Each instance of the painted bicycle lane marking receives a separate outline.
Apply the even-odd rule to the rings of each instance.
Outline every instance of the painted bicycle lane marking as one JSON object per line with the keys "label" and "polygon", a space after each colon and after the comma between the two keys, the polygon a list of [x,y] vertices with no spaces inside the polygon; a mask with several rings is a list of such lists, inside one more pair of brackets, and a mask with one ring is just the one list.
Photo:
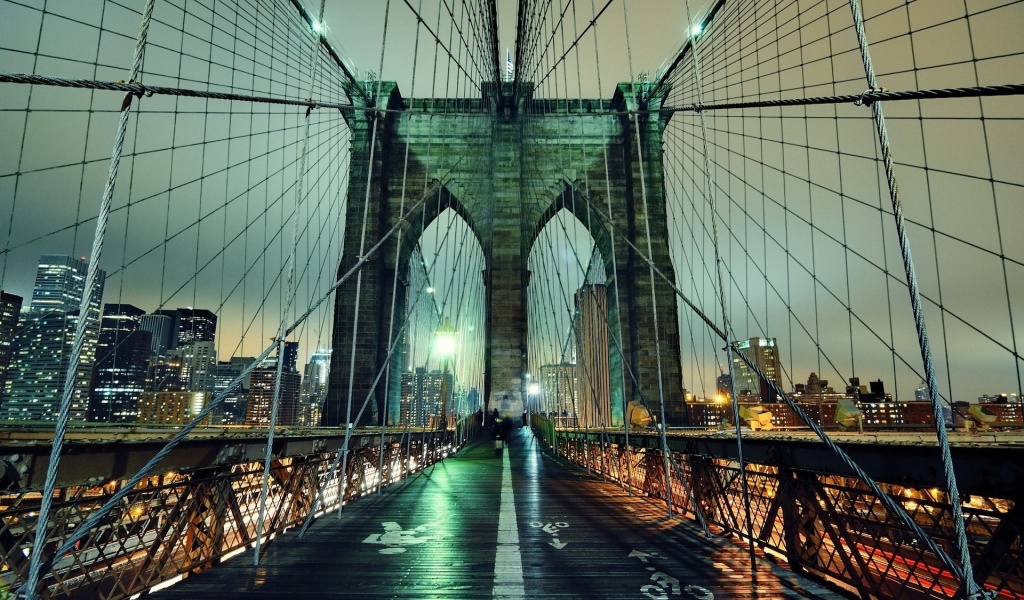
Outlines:
{"label": "painted bicycle lane marking", "polygon": [[568,522],[561,521],[544,523],[540,521],[534,521],[529,523],[530,527],[539,529],[552,536],[552,539],[547,543],[559,551],[564,548],[570,543],[561,541],[558,536],[560,531],[570,527]]}
{"label": "painted bicycle lane marking", "polygon": [[[646,571],[651,571],[650,581],[655,582],[641,586],[639,592],[646,598],[650,600],[668,600],[674,596],[680,596],[684,593],[698,600],[714,600],[714,594],[700,585],[683,585],[680,580],[660,570],[655,566],[646,566]],[[626,558],[638,558],[642,564],[649,564],[654,560],[662,557],[656,552],[644,552],[633,549]]]}

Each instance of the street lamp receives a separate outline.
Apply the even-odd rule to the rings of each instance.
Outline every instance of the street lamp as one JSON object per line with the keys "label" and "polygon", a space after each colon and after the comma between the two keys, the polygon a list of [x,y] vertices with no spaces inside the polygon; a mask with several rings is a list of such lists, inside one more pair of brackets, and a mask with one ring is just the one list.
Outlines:
{"label": "street lamp", "polygon": [[[532,410],[536,408],[537,398],[541,390],[539,385],[535,383],[530,383],[527,388],[529,399],[529,406]],[[529,411],[533,413],[533,410]]]}
{"label": "street lamp", "polygon": [[[538,399],[538,395],[540,392],[540,386],[536,383],[530,383],[527,387],[527,394],[528,396],[527,401],[526,418],[530,419],[532,414],[536,411],[539,404]],[[524,427],[529,426],[529,422],[523,422]]]}
{"label": "street lamp", "polygon": [[448,428],[447,399],[448,392],[447,385],[447,379],[449,359],[454,355],[456,348],[456,337],[457,331],[450,323],[448,317],[445,317],[443,323],[435,332],[435,349],[441,358],[442,364],[441,403],[441,415],[444,428],[446,432]]}

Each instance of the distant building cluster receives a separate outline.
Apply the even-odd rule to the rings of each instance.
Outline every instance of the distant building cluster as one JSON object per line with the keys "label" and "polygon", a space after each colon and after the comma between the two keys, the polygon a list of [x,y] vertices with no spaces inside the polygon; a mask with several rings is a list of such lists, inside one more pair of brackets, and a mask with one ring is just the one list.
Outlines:
{"label": "distant building cluster", "polygon": [[447,396],[443,406],[451,422],[453,415],[472,414],[481,408],[479,391],[474,387],[464,392],[460,389],[452,371],[428,370],[424,367],[417,367],[402,373],[400,409],[397,423],[391,424],[414,427],[427,427],[436,425],[436,418],[442,413],[442,395]]}
{"label": "distant building cluster", "polygon": [[[71,386],[70,420],[103,423],[183,424],[190,421],[217,397],[223,398],[206,417],[203,425],[244,425],[268,427],[276,387],[279,391],[278,425],[318,425],[326,392],[330,350],[317,350],[302,375],[298,369],[298,342],[285,342],[279,382],[276,356],[242,374],[256,360],[251,357],[235,357],[227,361],[218,360],[216,345],[217,317],[211,310],[192,308],[159,309],[149,313],[131,304],[101,304],[106,273],[98,270],[93,294],[86,304],[84,319],[81,315],[88,266],[85,261],[62,255],[41,256],[30,301],[26,307],[22,297],[0,291],[0,421],[56,421],[66,386]],[[77,328],[84,329],[78,367],[68,382]]]}
{"label": "distant building cluster", "polygon": [[[881,379],[862,384],[859,377],[852,377],[838,389],[812,371],[804,383],[785,386],[777,338],[755,337],[733,343],[732,369],[723,369],[716,380],[716,394],[711,398],[698,398],[684,390],[691,426],[716,428],[732,421],[731,401],[734,393],[740,405],[765,405],[775,427],[804,426],[795,412],[783,404],[776,390],[783,391],[814,421],[827,426],[835,425],[836,407],[843,401],[851,401],[861,412],[866,427],[913,427],[929,425],[935,421],[927,388],[923,382],[914,391],[914,402],[895,402]],[[540,370],[539,398],[530,400],[534,409],[582,427],[621,426],[612,420],[610,405],[609,360],[610,352],[607,323],[607,295],[604,285],[585,285],[576,292],[573,328],[575,335],[575,361],[543,365]],[[977,402],[997,417],[996,423],[1024,423],[1024,407],[1016,393],[978,397]],[[968,410],[968,402],[957,402],[955,407],[945,409],[945,420],[952,424],[962,423]]]}
{"label": "distant building cluster", "polygon": [[443,374],[438,370],[429,371],[424,367],[418,367],[403,374],[400,417],[400,423],[415,427],[427,427],[430,423],[430,417],[440,415],[442,392],[448,396],[447,407],[453,407],[452,398],[454,379],[453,374],[449,372]]}
{"label": "distant building cluster", "polygon": [[[769,383],[779,390],[784,390],[777,339],[755,338],[735,343],[732,374],[723,372],[717,379],[716,394],[713,399],[699,399],[687,394],[692,426],[715,427],[732,422],[731,398],[733,389],[740,404],[767,404],[774,427],[800,427],[804,423],[788,405],[779,405],[780,399]],[[879,379],[862,386],[859,377],[851,377],[845,386],[837,390],[812,371],[804,383],[795,384],[788,395],[812,421],[824,426],[834,426],[837,406],[844,402],[851,402],[861,411],[863,426],[878,428],[910,428],[933,425],[935,417],[924,381],[914,391],[914,400],[910,402],[894,402],[892,394],[886,392],[884,382]],[[995,423],[1024,423],[1024,412],[1015,393],[1001,396],[983,396],[978,398],[978,404],[1006,405],[989,409]],[[955,402],[953,406],[944,408],[944,421],[956,426],[968,419],[969,402]],[[751,364],[764,375],[764,380],[758,377]]]}

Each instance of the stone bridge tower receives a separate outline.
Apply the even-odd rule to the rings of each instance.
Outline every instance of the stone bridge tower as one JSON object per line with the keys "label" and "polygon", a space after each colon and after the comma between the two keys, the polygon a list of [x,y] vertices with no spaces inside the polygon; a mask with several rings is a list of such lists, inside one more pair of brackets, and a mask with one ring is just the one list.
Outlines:
{"label": "stone bridge tower", "polygon": [[[531,246],[547,222],[563,207],[573,213],[589,230],[603,256],[608,283],[609,297],[618,289],[618,315],[613,297],[608,299],[609,323],[620,322],[621,344],[611,343],[612,406],[642,397],[656,412],[660,391],[665,397],[667,423],[684,424],[688,418],[682,394],[676,298],[670,286],[656,277],[657,329],[648,266],[636,251],[648,252],[644,205],[650,210],[650,244],[657,269],[671,277],[662,157],[662,133],[665,124],[656,112],[637,115],[635,122],[630,113],[651,85],[620,83],[612,100],[533,100],[523,84],[488,84],[481,99],[404,99],[393,82],[381,82],[376,111],[354,111],[348,118],[352,134],[346,234],[339,276],[359,262],[361,233],[365,222],[368,249],[400,222],[403,230],[401,247],[392,235],[361,270],[361,294],[354,275],[336,291],[331,372],[323,424],[339,425],[352,418],[372,390],[377,405],[368,409],[362,423],[371,423],[383,410],[385,395],[398,402],[403,353],[393,360],[389,391],[373,384],[391,345],[387,337],[393,292],[399,312],[405,306],[408,260],[423,229],[447,207],[466,220],[484,250],[486,311],[485,406],[518,415],[524,406],[527,362],[527,262]],[[400,212],[404,193],[406,211],[424,199],[424,212],[403,221]],[[346,418],[350,365],[354,363],[353,414]],[[659,331],[662,383],[659,387],[654,334]],[[367,97],[377,96],[377,83],[366,84]],[[355,345],[352,341],[357,301],[359,306]],[[640,107],[658,109],[657,100],[647,100]],[[396,263],[399,273],[397,291],[392,285]],[[604,219],[610,202],[613,228]]]}

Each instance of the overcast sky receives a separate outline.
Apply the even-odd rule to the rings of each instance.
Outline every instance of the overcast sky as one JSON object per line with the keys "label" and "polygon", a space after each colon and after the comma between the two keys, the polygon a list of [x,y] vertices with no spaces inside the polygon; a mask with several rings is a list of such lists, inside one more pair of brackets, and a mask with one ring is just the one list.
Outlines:
{"label": "overcast sky", "polygon": [[[736,337],[778,336],[788,377],[799,383],[814,369],[837,386],[845,377],[882,378],[903,400],[913,396],[920,364],[884,182],[876,165],[877,142],[865,107],[845,106],[707,114],[731,316]],[[142,100],[144,115],[130,125],[102,267],[112,273],[104,300],[132,302],[145,309],[193,305],[221,312],[221,356],[257,354],[275,333],[286,290],[279,277],[289,254],[303,124],[302,109],[155,97]],[[885,104],[907,216],[943,393],[960,400],[1019,389],[1019,344],[1024,343],[1024,235],[1024,169],[1024,111],[1017,97]],[[0,288],[28,297],[40,253],[88,254],[121,94],[0,84],[0,223],[0,245],[7,249]],[[729,2],[701,43],[706,101],[860,93],[866,87],[844,0],[828,0],[797,14],[793,4]],[[300,98],[307,96],[306,43],[288,4],[265,1],[238,13],[221,1],[212,19],[200,2],[158,3],[144,82]],[[1017,83],[1024,68],[1024,3],[991,2],[964,20],[962,0],[868,4],[868,30],[877,71],[889,90]],[[50,1],[46,18],[30,3],[0,2],[0,70],[113,80],[126,79],[141,2],[107,3]],[[435,67],[435,45],[422,28],[416,45],[416,20],[405,0],[327,0],[328,37],[351,67],[396,81],[405,96],[468,96],[473,91],[442,52]],[[675,0],[616,0],[598,20],[596,56],[592,33],[582,40],[577,77],[575,53],[541,90],[542,95],[608,97],[616,83],[656,72],[679,50],[687,27],[685,3]],[[718,320],[699,122],[691,115],[676,115],[666,133],[666,176],[674,257],[681,289]],[[346,182],[346,127],[337,112],[313,111],[303,220],[318,224],[300,231],[299,306],[322,294],[337,262]],[[683,311],[684,386],[700,394],[714,384],[721,348]],[[498,1],[500,66],[515,43],[516,1]],[[304,354],[330,342],[329,309],[317,312],[300,334]],[[578,0],[565,32],[570,41],[606,2]],[[452,31],[446,14],[437,29],[438,2],[408,0],[445,41]],[[336,75],[317,85],[316,96],[340,102]],[[694,102],[692,83],[678,82],[669,103]],[[707,3],[696,1],[693,14],[702,15]],[[550,56],[562,54],[559,34]]]}

